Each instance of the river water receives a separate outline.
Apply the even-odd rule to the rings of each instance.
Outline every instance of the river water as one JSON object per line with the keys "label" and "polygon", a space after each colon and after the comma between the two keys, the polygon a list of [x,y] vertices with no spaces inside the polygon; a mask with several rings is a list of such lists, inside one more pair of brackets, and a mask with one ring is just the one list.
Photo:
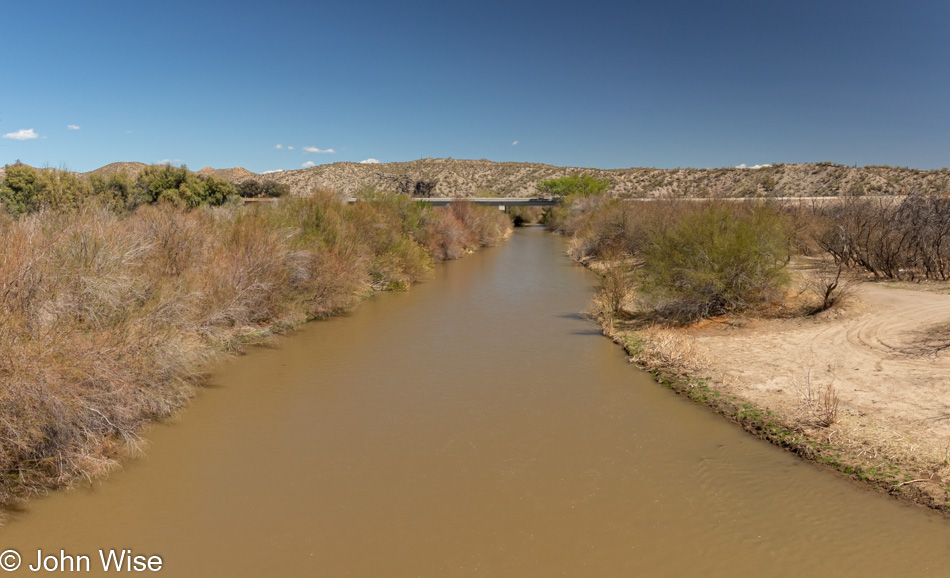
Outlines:
{"label": "river water", "polygon": [[437,267],[436,279],[404,293],[378,295],[347,316],[310,324],[270,349],[258,348],[224,365],[177,421],[151,428],[147,453],[100,483],[33,501],[0,531],[0,549],[17,548],[26,564],[36,564],[37,552],[91,556],[94,575],[100,549],[129,549],[135,554],[162,556],[164,576],[677,576],[934,575],[950,568],[950,520],[862,489],[749,436],[735,426],[663,388],[626,363],[623,352],[578,315],[592,294],[597,277],[563,257],[564,241],[536,229],[520,229],[506,245]]}

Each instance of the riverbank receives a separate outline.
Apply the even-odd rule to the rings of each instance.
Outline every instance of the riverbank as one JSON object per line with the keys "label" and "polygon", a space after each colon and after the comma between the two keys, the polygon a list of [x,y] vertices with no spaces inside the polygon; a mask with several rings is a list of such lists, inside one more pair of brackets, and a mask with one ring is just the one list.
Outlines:
{"label": "riverbank", "polygon": [[433,261],[457,258],[479,247],[495,244],[510,235],[511,225],[503,213],[462,204],[444,209],[433,209],[396,195],[382,195],[353,206],[342,204],[337,194],[322,192],[305,199],[291,199],[271,207],[229,207],[182,210],[169,205],[146,206],[130,213],[117,213],[97,205],[69,211],[39,212],[16,219],[0,214],[0,232],[5,242],[0,254],[0,468],[0,504],[9,504],[30,496],[104,474],[116,466],[118,456],[138,449],[140,430],[185,406],[215,360],[294,328],[308,320],[342,313],[377,291],[403,290],[429,275]]}
{"label": "riverbank", "polygon": [[[950,382],[947,377],[950,364],[950,287],[945,284],[902,284],[881,282],[860,284],[844,304],[818,315],[769,318],[749,316],[712,319],[684,327],[655,327],[630,317],[598,319],[605,335],[624,347],[633,362],[652,373],[660,383],[712,409],[751,433],[876,490],[950,514]],[[806,267],[795,272],[799,286],[804,285],[810,272]]]}

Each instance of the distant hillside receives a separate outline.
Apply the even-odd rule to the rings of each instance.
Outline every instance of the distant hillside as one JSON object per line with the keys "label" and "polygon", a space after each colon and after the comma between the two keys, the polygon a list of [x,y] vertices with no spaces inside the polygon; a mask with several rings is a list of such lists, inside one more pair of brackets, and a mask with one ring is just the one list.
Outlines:
{"label": "distant hillside", "polygon": [[532,163],[500,163],[483,160],[424,159],[405,163],[367,164],[344,162],[297,170],[269,173],[262,177],[291,185],[292,194],[301,195],[318,188],[335,190],[346,196],[354,196],[361,190],[372,189],[424,196],[465,197],[490,195],[524,197],[536,196],[538,181],[582,173],[610,180],[612,194],[625,197],[701,197],[887,195],[913,192],[950,194],[950,175],[946,170],[930,171],[882,166],[850,167],[829,163],[789,164],[758,168],[684,169],[661,169],[639,168],[609,170],[573,167],[561,167]]}
{"label": "distant hillside", "polygon": [[197,174],[204,177],[211,176],[232,182],[236,184],[252,178],[260,179],[260,176],[242,167],[238,167],[227,169],[215,169],[211,167],[205,167],[197,171]]}
{"label": "distant hillside", "polygon": [[139,162],[115,162],[84,174],[87,176],[95,174],[107,177],[117,173],[124,173],[133,179],[137,178],[143,169],[149,165]]}
{"label": "distant hillside", "polygon": [[[333,190],[348,198],[366,190],[396,192],[418,196],[470,197],[477,196],[530,197],[536,195],[538,181],[584,173],[609,180],[612,194],[625,197],[714,197],[880,195],[894,195],[902,192],[950,195],[950,173],[945,169],[931,171],[885,166],[851,167],[831,163],[785,164],[759,168],[675,169],[634,168],[609,170],[577,167],[563,167],[534,163],[494,162],[484,160],[424,159],[402,163],[368,164],[341,162],[304,169],[257,174],[240,167],[228,169],[203,168],[196,173],[201,176],[213,175],[237,184],[250,179],[270,180],[289,185],[293,195],[304,195],[315,189]],[[85,175],[124,172],[134,179],[147,164],[134,162],[111,163]]]}

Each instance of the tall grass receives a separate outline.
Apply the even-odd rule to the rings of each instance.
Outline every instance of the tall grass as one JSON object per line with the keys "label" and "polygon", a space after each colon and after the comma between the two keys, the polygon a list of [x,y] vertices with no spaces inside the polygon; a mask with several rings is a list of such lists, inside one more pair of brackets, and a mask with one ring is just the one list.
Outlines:
{"label": "tall grass", "polygon": [[287,199],[272,207],[179,209],[170,204],[143,207],[132,213],[117,214],[101,206],[88,205],[72,211],[43,210],[19,219],[0,215],[0,391],[0,502],[4,503],[109,470],[119,449],[136,447],[139,432],[149,422],[169,415],[188,400],[201,374],[217,356],[310,319],[341,312],[375,289],[404,289],[427,275],[434,259],[453,258],[478,246],[498,243],[510,228],[503,213],[469,206],[438,210],[390,195],[351,206],[343,205],[335,194],[320,191],[310,198]]}

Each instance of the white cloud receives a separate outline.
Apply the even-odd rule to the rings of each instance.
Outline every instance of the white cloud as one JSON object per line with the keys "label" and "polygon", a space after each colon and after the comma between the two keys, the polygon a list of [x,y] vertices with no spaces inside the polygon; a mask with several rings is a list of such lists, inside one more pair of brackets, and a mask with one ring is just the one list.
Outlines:
{"label": "white cloud", "polygon": [[336,152],[333,148],[327,149],[320,149],[316,147],[310,146],[308,147],[304,147],[304,151],[308,153],[325,154],[333,154]]}
{"label": "white cloud", "polygon": [[520,141],[516,140],[512,142],[512,146],[515,146],[519,144],[519,142]]}
{"label": "white cloud", "polygon": [[291,146],[288,146],[287,149],[290,150],[294,150],[295,147]]}
{"label": "white cloud", "polygon": [[167,159],[167,158],[159,161],[158,160],[156,164],[177,164],[183,162],[182,159]]}
{"label": "white cloud", "polygon": [[30,140],[38,138],[40,136],[31,128],[29,129],[21,129],[15,132],[8,133],[3,135],[2,138],[6,139],[19,140]]}
{"label": "white cloud", "polygon": [[360,164],[379,164],[380,162],[379,160],[372,158],[371,158],[360,161]]}
{"label": "white cloud", "polygon": [[312,167],[316,165],[316,163],[312,161],[307,161],[301,165],[303,169],[304,168],[307,168]]}
{"label": "white cloud", "polygon": [[744,164],[737,165],[733,168],[744,169],[759,169],[764,168],[771,167],[771,164],[765,164],[755,165],[750,167],[746,165],[743,163]]}
{"label": "white cloud", "polygon": [[284,148],[283,145],[279,144],[278,144],[274,147],[277,149],[282,149]]}
{"label": "white cloud", "polygon": [[267,170],[269,171],[265,171],[262,173],[260,174],[270,174],[275,173],[282,172],[282,170]]}
{"label": "white cloud", "polygon": [[69,130],[80,130],[80,126],[79,125],[71,124],[67,126],[68,131]]}

